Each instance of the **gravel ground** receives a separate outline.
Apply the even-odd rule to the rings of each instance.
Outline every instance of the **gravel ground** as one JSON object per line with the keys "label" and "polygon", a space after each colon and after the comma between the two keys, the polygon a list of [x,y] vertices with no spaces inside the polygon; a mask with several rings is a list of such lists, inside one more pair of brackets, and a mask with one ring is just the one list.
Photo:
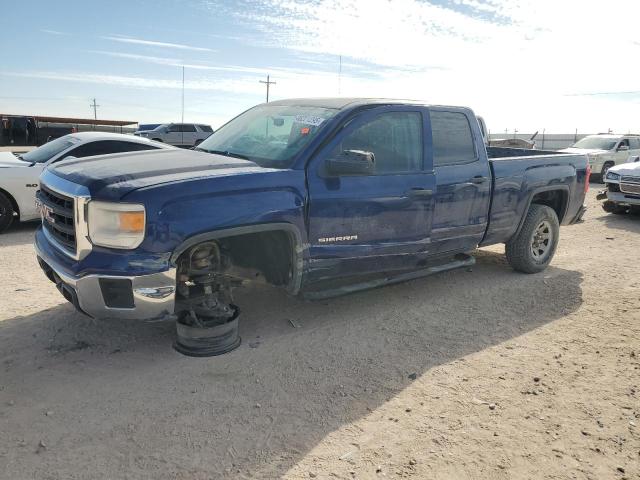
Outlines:
{"label": "gravel ground", "polygon": [[13,479],[46,479],[391,478],[460,479],[465,478],[640,479],[640,217],[607,215],[599,208],[594,189],[589,194],[590,209],[583,224],[562,229],[561,243],[551,268],[537,276],[514,273],[504,261],[502,245],[478,251],[474,271],[461,270],[324,302],[305,302],[266,288],[241,293],[243,346],[226,356],[204,359],[186,358],[172,350],[173,324],[92,320],[75,312],[38,270],[31,244],[34,225],[23,225],[0,237],[3,293],[0,297],[0,478]]}

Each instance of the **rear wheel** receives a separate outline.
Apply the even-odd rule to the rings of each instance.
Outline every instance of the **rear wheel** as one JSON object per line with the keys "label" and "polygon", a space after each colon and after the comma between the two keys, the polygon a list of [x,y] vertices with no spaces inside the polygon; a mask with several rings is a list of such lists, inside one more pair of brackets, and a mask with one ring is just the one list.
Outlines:
{"label": "rear wheel", "polygon": [[509,263],[515,270],[526,273],[537,273],[547,268],[555,253],[559,238],[559,222],[555,211],[550,207],[543,205],[533,204],[528,211],[523,225],[519,233],[506,244],[506,256]]}
{"label": "rear wheel", "polygon": [[158,142],[163,143],[163,140],[158,138],[154,138],[151,140]]}
{"label": "rear wheel", "polygon": [[4,194],[0,193],[0,233],[6,231],[12,223],[14,215],[14,210],[13,206],[11,202]]}

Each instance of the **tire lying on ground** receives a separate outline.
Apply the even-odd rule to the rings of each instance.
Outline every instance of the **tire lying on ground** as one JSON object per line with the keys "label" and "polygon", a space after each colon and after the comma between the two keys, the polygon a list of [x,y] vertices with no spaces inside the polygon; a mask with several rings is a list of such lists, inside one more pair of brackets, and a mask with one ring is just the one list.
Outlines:
{"label": "tire lying on ground", "polygon": [[519,233],[506,243],[506,256],[509,263],[515,270],[526,273],[537,273],[544,270],[550,263],[555,253],[559,238],[559,223],[557,215],[553,209],[545,205],[531,204]]}
{"label": "tire lying on ground", "polygon": [[14,215],[14,211],[13,206],[11,202],[4,194],[0,193],[0,233],[6,231],[13,222]]}

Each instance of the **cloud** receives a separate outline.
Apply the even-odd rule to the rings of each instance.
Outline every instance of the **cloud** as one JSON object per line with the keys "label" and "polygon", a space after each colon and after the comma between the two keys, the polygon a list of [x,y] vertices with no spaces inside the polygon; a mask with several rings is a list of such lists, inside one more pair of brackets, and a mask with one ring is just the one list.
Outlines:
{"label": "cloud", "polygon": [[[254,4],[254,8],[238,8],[233,15],[262,33],[251,40],[265,47],[285,49],[299,56],[343,56],[343,71],[369,80],[369,72],[360,72],[348,63],[366,63],[369,71],[377,73],[378,82],[355,83],[348,80],[343,83],[342,94],[359,95],[363,92],[392,97],[405,96],[437,103],[470,105],[480,112],[491,112],[500,129],[505,126],[536,129],[552,123],[571,125],[602,122],[640,126],[629,109],[623,110],[619,102],[568,99],[567,94],[583,92],[616,92],[635,91],[640,70],[636,23],[640,13],[640,3],[634,0],[610,0],[605,7],[600,3],[575,0],[490,0],[482,2],[474,0],[457,0],[442,2],[408,0],[264,0]],[[596,115],[594,108],[605,109]]]}
{"label": "cloud", "polygon": [[208,52],[212,52],[216,51],[205,47],[199,47],[182,44],[147,40],[124,36],[116,35],[112,35],[108,36],[103,36],[100,38],[107,40],[124,43],[166,48],[194,51]]}
{"label": "cloud", "polygon": [[69,33],[64,32],[55,30],[45,29],[41,29],[40,31],[44,33],[60,36],[69,35]]}

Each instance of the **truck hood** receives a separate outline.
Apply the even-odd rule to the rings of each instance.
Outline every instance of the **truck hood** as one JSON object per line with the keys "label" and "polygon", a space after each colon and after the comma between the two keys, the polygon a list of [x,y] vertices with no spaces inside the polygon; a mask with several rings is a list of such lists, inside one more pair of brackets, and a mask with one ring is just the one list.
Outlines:
{"label": "truck hood", "polygon": [[170,150],[134,152],[105,155],[64,161],[49,168],[50,173],[87,188],[92,198],[117,201],[132,191],[142,188],[161,184],[199,178],[215,177],[259,173],[274,170],[261,167],[254,162],[191,150],[172,149]]}
{"label": "truck hood", "polygon": [[627,163],[618,165],[610,168],[608,172],[613,172],[621,175],[640,176],[640,162],[634,162],[632,163]]}
{"label": "truck hood", "polygon": [[28,162],[23,161],[17,158],[13,153],[9,152],[0,152],[0,168],[23,167],[28,167],[32,165]]}
{"label": "truck hood", "polygon": [[565,153],[580,154],[600,154],[607,153],[610,151],[599,149],[586,149],[569,147],[561,150],[559,151]]}

